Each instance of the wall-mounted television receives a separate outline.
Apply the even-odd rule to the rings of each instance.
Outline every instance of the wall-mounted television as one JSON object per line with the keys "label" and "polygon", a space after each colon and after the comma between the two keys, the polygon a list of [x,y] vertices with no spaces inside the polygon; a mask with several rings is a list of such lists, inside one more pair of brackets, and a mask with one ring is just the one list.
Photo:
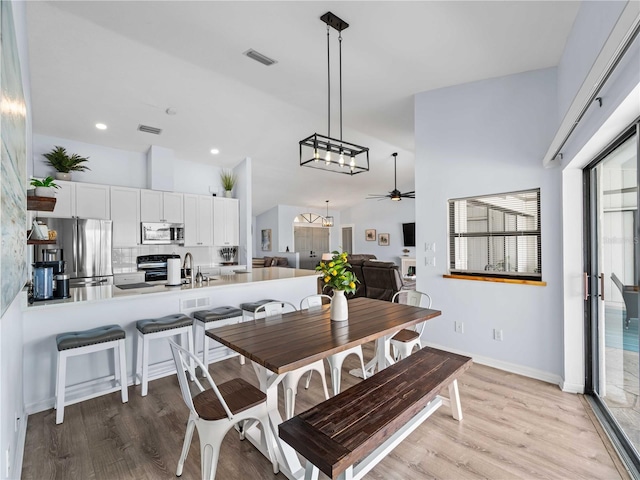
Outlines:
{"label": "wall-mounted television", "polygon": [[404,247],[415,247],[415,221],[410,223],[402,223],[403,230]]}

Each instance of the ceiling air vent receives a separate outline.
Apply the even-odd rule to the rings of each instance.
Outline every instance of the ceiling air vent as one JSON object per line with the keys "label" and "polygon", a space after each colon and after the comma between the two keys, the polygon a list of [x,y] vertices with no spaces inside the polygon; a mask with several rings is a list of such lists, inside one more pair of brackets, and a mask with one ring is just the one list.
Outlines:
{"label": "ceiling air vent", "polygon": [[145,125],[140,124],[137,129],[142,132],[151,133],[151,134],[160,135],[162,131],[162,129]]}
{"label": "ceiling air vent", "polygon": [[263,64],[264,65],[269,66],[278,62],[252,49],[250,49],[243,53],[243,54],[250,58]]}

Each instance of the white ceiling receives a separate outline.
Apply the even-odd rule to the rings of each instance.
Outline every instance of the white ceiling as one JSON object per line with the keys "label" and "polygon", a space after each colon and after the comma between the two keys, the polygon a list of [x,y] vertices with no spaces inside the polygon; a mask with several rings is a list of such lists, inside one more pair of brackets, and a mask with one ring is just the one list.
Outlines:
{"label": "white ceiling", "polygon": [[[27,6],[34,132],[143,153],[153,144],[172,149],[178,158],[226,167],[236,166],[246,156],[253,158],[253,212],[255,216],[279,203],[324,208],[326,198],[336,210],[364,200],[368,193],[385,193],[393,188],[393,152],[398,151],[398,185],[402,191],[413,190],[413,94],[426,90],[557,65],[579,6],[579,1],[412,2],[384,1],[299,2],[245,1],[31,2]],[[343,33],[343,139],[370,147],[371,171],[353,177],[299,167],[298,141],[313,133],[327,134],[326,26],[318,17],[330,10],[351,25]],[[249,47],[279,61],[268,68],[242,55]],[[136,131],[139,123],[163,128],[161,137]],[[332,115],[332,137],[339,137],[337,115]],[[332,29],[332,54],[337,58],[336,32]],[[108,131],[95,130],[96,121],[108,124]],[[338,111],[337,96],[333,96],[332,114]],[[171,106],[178,114],[170,117],[164,111]],[[213,146],[222,152],[215,157],[208,152]],[[337,93],[337,78],[332,82],[332,93]]]}

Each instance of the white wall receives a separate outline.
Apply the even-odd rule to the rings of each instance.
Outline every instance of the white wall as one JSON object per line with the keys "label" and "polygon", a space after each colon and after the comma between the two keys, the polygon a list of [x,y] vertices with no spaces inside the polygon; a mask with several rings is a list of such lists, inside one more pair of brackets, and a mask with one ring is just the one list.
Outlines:
{"label": "white wall", "polygon": [[[274,254],[278,252],[279,225],[278,220],[278,206],[276,206],[256,217],[254,233],[253,238],[254,242],[254,257],[274,256]],[[271,229],[271,249],[267,251],[262,250],[261,241],[261,235],[263,229]]]}
{"label": "white wall", "polygon": [[252,162],[251,158],[247,157],[233,170],[236,176],[237,180],[234,190],[235,197],[240,199],[240,214],[239,218],[240,224],[239,228],[240,242],[238,257],[239,264],[247,265],[250,269],[254,248],[252,237],[252,224],[253,220],[252,213],[252,190],[251,186],[252,170]]}
{"label": "white wall", "polygon": [[[327,212],[326,209],[318,208],[313,208],[301,206],[278,205],[256,217],[256,228],[254,235],[255,257],[269,256],[270,253],[285,252],[288,246],[290,252],[294,252],[294,233],[293,222],[296,216],[302,213],[309,212],[324,216]],[[344,223],[340,211],[329,209],[329,215],[334,216],[334,227],[330,228],[330,250],[336,250],[340,249],[341,240],[340,223]],[[261,249],[261,229],[272,229],[272,248],[271,252],[263,252]]]}
{"label": "white wall", "polygon": [[[74,181],[123,186],[135,188],[152,188],[148,175],[148,167],[147,154],[117,149],[57,137],[35,134],[33,140],[32,172],[34,176],[54,176],[55,170],[47,164],[42,154],[46,153],[57,145],[65,147],[68,153],[76,153],[90,158],[86,164],[91,170],[84,172],[76,172],[72,173]],[[164,190],[171,190],[177,192],[209,195],[213,193],[222,194],[223,189],[220,182],[220,168],[216,166],[174,157],[169,161],[172,179],[170,184],[172,188],[160,188]],[[164,160],[173,155],[173,150],[156,147],[151,147],[161,153]]]}
{"label": "white wall", "polygon": [[[21,306],[26,303],[26,295],[21,291],[14,299],[0,319],[0,478],[19,478],[26,432],[26,418],[24,410],[23,379],[23,330]],[[26,158],[31,158],[32,124],[28,47],[26,29],[26,4],[22,2],[11,2],[22,81],[26,110]],[[27,166],[27,176],[30,168]]]}
{"label": "white wall", "polygon": [[[585,376],[583,274],[583,252],[586,246],[583,236],[583,214],[576,214],[583,211],[582,169],[596,157],[603,148],[640,116],[640,38],[637,38],[599,94],[603,101],[602,106],[594,102],[580,122],[563,149],[562,172],[563,259],[564,305],[564,390],[583,392]],[[626,11],[618,18],[621,9],[620,2],[583,2],[569,41],[558,69],[560,76],[570,76],[578,64],[584,64],[584,75],[588,74],[590,69],[609,60],[601,58],[604,51],[614,51],[618,48],[617,37],[611,33],[617,30],[620,24],[626,25],[635,13]],[[605,40],[594,45],[592,36],[595,32]]]}
{"label": "white wall", "polygon": [[[409,256],[415,257],[416,247],[404,247],[402,228],[402,223],[416,222],[416,204],[419,200],[404,199],[398,202],[389,199],[379,200],[367,200],[342,211],[341,219],[343,224],[354,224],[353,238],[354,248],[352,253],[359,253],[374,254],[379,260],[392,261],[399,265],[400,263],[399,257],[403,254],[402,250],[406,248],[410,251]],[[376,234],[389,233],[390,242],[388,246],[378,246],[377,236],[375,241],[365,241],[365,229],[376,229]]]}
{"label": "white wall", "polygon": [[576,94],[582,85],[597,56],[608,37],[612,28],[627,3],[627,1],[594,1],[582,2],[569,36],[558,67],[558,122],[563,118]]}
{"label": "white wall", "polygon": [[[541,161],[557,126],[556,97],[556,69],[545,69],[426,92],[417,95],[415,103],[416,153],[416,227],[417,244],[436,243],[436,267],[422,267],[416,286],[432,295],[434,308],[442,310],[442,316],[427,323],[425,335],[428,343],[471,354],[476,360],[556,383],[560,383],[562,371],[562,308],[560,187],[560,174],[558,170],[542,168]],[[447,271],[447,199],[520,190],[541,188],[542,272],[546,287],[448,279],[442,277]],[[503,329],[504,341],[499,342],[492,339],[493,328]],[[464,321],[464,334],[454,333],[454,321]],[[417,265],[424,265],[425,252],[417,250]]]}

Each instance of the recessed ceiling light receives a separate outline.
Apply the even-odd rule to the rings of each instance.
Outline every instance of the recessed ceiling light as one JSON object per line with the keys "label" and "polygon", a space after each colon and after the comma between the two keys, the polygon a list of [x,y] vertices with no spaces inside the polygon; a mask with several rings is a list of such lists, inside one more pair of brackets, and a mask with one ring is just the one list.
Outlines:
{"label": "recessed ceiling light", "polygon": [[98,129],[101,130],[106,130],[108,126],[102,123],[98,123],[94,126]]}
{"label": "recessed ceiling light", "polygon": [[219,150],[220,149],[214,148],[210,150],[210,153],[214,155],[216,155],[220,153]]}

